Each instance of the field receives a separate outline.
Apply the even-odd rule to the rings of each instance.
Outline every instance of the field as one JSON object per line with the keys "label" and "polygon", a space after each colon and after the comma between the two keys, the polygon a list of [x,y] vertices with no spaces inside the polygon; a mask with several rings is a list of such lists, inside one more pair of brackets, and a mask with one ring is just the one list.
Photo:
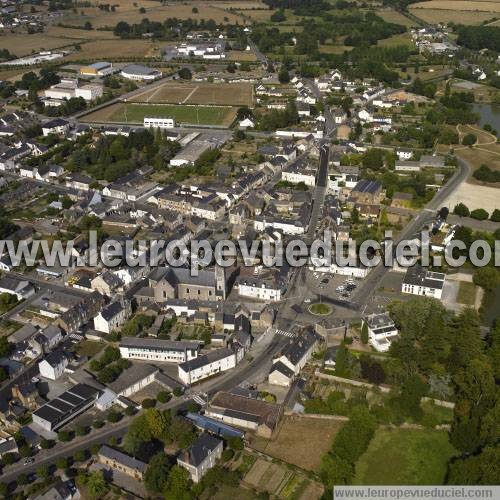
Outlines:
{"label": "field", "polygon": [[85,116],[82,120],[88,122],[101,122],[142,124],[144,117],[170,117],[175,119],[178,124],[193,124],[206,125],[229,126],[233,122],[236,113],[236,109],[228,106],[193,106],[160,104],[156,105],[142,104],[132,104],[116,103]]}
{"label": "field", "polygon": [[141,103],[203,104],[245,106],[253,107],[253,85],[246,83],[216,84],[204,83],[167,83],[152,89],[148,89],[141,93],[134,96],[130,101]]}
{"label": "field", "polygon": [[379,40],[377,44],[378,46],[387,47],[401,46],[402,45],[412,48],[414,47],[414,44],[410,37],[408,33],[401,34],[395,35],[386,39]]}
{"label": "field", "polygon": [[271,16],[274,12],[274,10],[266,9],[261,9],[259,10],[242,10],[238,11],[238,14],[249,18],[253,21],[258,22],[264,22],[269,21]]}
{"label": "field", "polygon": [[357,464],[354,484],[375,485],[436,485],[443,484],[447,468],[447,462],[456,452],[449,442],[447,433],[443,431],[412,429],[379,429],[376,433],[367,450],[361,457]]}
{"label": "field", "polygon": [[256,447],[267,454],[307,470],[317,471],[320,465],[322,456],[328,452],[331,448],[332,443],[335,436],[342,426],[343,422],[327,419],[320,419],[304,417],[295,418],[286,416],[283,420],[282,424],[276,437]]}
{"label": "field", "polygon": [[383,9],[375,13],[387,22],[389,22],[401,25],[408,27],[413,27],[416,23],[407,17],[400,13],[394,10],[390,9]]}
{"label": "field", "polygon": [[434,23],[454,23],[470,25],[477,25],[498,16],[500,12],[500,3],[491,1],[444,0],[431,0],[429,1],[412,4],[409,10],[413,14],[418,17],[427,22]]}
{"label": "field", "polygon": [[111,59],[122,58],[138,58],[159,57],[161,48],[160,44],[145,40],[129,40],[125,41],[118,39],[93,41],[83,44],[80,51],[74,53],[64,59],[66,61],[103,59],[107,58]]}
{"label": "field", "polygon": [[[62,20],[66,24],[80,26],[89,21],[94,28],[113,27],[120,21],[124,21],[130,24],[140,23],[142,19],[147,18],[151,21],[163,22],[167,18],[207,20],[212,19],[218,23],[234,23],[244,24],[244,18],[239,14],[225,10],[230,4],[220,4],[216,2],[209,4],[200,1],[163,5],[151,0],[143,0],[136,2],[128,0],[120,0],[113,5],[118,5],[115,12],[106,12],[94,7],[82,8],[78,13],[68,12]],[[141,7],[145,9],[145,13],[140,12]],[[197,12],[192,11],[197,8]]]}
{"label": "field", "polygon": [[77,29],[56,27],[50,27],[46,33],[39,33],[30,35],[22,34],[11,34],[0,37],[0,46],[7,49],[18,57],[25,56],[43,50],[51,50],[61,48],[73,49],[74,45],[79,43],[81,50],[71,55],[64,60],[95,59],[121,57],[143,57],[160,56],[160,46],[146,40],[129,40],[125,42],[115,37],[112,32],[106,31],[81,30]]}

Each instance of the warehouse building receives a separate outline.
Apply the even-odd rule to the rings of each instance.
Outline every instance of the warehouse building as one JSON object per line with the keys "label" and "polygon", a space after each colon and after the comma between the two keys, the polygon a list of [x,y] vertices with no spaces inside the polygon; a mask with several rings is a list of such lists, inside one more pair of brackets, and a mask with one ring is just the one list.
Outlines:
{"label": "warehouse building", "polygon": [[77,416],[92,406],[100,395],[99,390],[86,384],[78,384],[42,406],[32,414],[33,422],[39,425],[43,428],[49,431],[54,431],[72,420]]}
{"label": "warehouse building", "polygon": [[97,62],[80,68],[80,74],[86,76],[106,76],[111,74],[117,71],[113,66],[113,64],[109,62]]}

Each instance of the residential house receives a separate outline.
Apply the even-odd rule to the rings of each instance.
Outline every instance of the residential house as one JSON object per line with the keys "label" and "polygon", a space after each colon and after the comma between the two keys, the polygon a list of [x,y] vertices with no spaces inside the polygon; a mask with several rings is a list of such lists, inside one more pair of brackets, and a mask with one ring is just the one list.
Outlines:
{"label": "residential house", "polygon": [[142,481],[147,468],[147,464],[135,458],[134,458],[104,444],[99,450],[98,455],[98,461],[102,464],[129,476],[136,480]]}
{"label": "residential house", "polygon": [[177,459],[177,463],[188,471],[191,479],[194,483],[198,483],[209,470],[214,467],[217,461],[221,457],[223,449],[223,441],[207,433],[202,433],[198,438],[187,450],[183,451]]}
{"label": "residential house", "polygon": [[183,362],[178,365],[178,378],[184,383],[188,385],[192,384],[201,380],[226,371],[235,367],[237,363],[236,353],[231,349],[225,347],[220,349],[216,349],[200,355],[193,359]]}
{"label": "residential house", "polygon": [[398,337],[399,333],[394,323],[388,313],[379,313],[370,315],[364,318],[362,327],[363,329],[365,323],[368,330],[368,336],[370,345],[378,352],[387,352],[389,349],[392,341],[393,341]]}
{"label": "residential house", "polygon": [[129,301],[123,300],[125,301],[116,301],[111,303],[98,313],[94,320],[94,328],[98,331],[103,332],[108,334],[122,326],[131,314],[131,307]]}
{"label": "residential house", "polygon": [[279,422],[283,409],[281,405],[271,403],[258,399],[251,393],[242,391],[240,393],[219,391],[212,399],[205,410],[205,415],[221,421],[228,424],[255,431],[257,435],[267,438],[271,437]]}
{"label": "residential house", "polygon": [[44,359],[38,363],[39,371],[41,376],[47,379],[56,380],[60,378],[64,372],[65,368],[68,366],[69,362],[68,358],[65,352],[59,350],[55,350],[46,355]]}

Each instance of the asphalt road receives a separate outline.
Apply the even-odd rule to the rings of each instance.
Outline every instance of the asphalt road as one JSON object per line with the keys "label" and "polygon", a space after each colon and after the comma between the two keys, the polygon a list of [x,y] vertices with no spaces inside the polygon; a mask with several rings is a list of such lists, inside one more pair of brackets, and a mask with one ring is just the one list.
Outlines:
{"label": "asphalt road", "polygon": [[329,155],[330,149],[325,143],[321,148],[320,153],[319,165],[316,180],[316,184],[313,201],[313,205],[307,233],[306,232],[305,240],[307,244],[311,244],[314,238],[318,224],[319,219],[323,205],[327,187],[328,179],[328,169]]}
{"label": "asphalt road", "polygon": [[[446,204],[445,202],[449,197],[458,187],[463,182],[468,178],[471,168],[467,162],[461,159],[457,159],[459,168],[443,187],[438,191],[434,197],[402,231],[394,241],[394,247],[403,240],[411,239],[414,236],[419,234],[426,224],[433,220],[437,211]],[[357,292],[352,303],[360,310],[367,303],[373,292],[379,288],[381,282],[385,276],[391,269],[380,263],[377,267],[373,268],[366,278],[364,279]]]}

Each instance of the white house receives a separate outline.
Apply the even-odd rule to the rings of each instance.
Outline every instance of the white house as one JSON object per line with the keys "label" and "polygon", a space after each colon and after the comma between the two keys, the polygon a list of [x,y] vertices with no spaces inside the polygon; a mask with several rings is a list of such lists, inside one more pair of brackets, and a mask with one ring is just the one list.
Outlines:
{"label": "white house", "polygon": [[314,350],[319,339],[313,332],[306,332],[294,338],[288,343],[274,360],[273,365],[280,361],[297,375],[310,358]]}
{"label": "white house", "polygon": [[218,374],[233,368],[236,366],[236,354],[230,349],[226,348],[223,348],[210,351],[206,354],[202,355],[178,365],[178,378],[184,383],[189,385],[211,376]]}
{"label": "white house", "polygon": [[55,134],[62,135],[66,133],[69,129],[70,125],[67,121],[60,118],[56,118],[42,124],[42,132],[45,137],[51,134]]}
{"label": "white house", "polygon": [[244,120],[239,121],[239,127],[243,129],[252,128],[256,127],[255,126],[255,122],[251,119],[247,117],[248,118],[242,119]]}
{"label": "white house", "polygon": [[121,303],[119,300],[111,303],[102,310],[99,313],[94,319],[94,326],[95,330],[106,333],[110,333],[124,324],[124,323],[129,317],[131,313],[130,303],[128,302]]}
{"label": "white house", "polygon": [[291,368],[280,361],[276,361],[272,366],[268,379],[270,384],[275,385],[286,387],[289,387],[293,381],[295,377],[295,372]]}
{"label": "white house", "polygon": [[378,352],[387,352],[389,349],[392,341],[398,337],[399,333],[394,323],[388,313],[371,314],[364,318],[362,328],[366,324],[368,331],[368,337],[370,345]]}
{"label": "white house", "polygon": [[282,288],[276,280],[268,279],[264,279],[257,277],[253,277],[245,278],[247,277],[238,280],[238,292],[239,296],[270,302],[279,302],[282,297]]}
{"label": "white house", "polygon": [[39,371],[41,376],[47,379],[56,380],[60,378],[64,372],[65,369],[68,365],[68,359],[64,352],[60,351],[51,351],[43,360],[38,363]]}
{"label": "white house", "polygon": [[443,289],[445,281],[446,275],[443,273],[429,271],[419,266],[411,266],[407,271],[404,279],[402,283],[402,292],[415,295],[433,297],[437,299],[441,299]]}
{"label": "white house", "polygon": [[396,151],[399,160],[401,160],[405,161],[410,160],[413,156],[413,152],[411,149],[405,148],[397,148]]}

